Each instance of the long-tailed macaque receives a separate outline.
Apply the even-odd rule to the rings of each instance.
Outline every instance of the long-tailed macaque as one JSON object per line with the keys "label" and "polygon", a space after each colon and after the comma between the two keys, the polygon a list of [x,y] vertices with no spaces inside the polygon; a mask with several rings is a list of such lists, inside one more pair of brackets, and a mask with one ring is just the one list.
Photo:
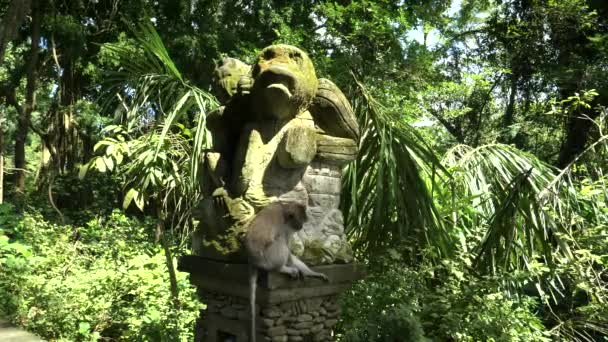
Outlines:
{"label": "long-tailed macaque", "polygon": [[292,254],[289,248],[289,242],[292,235],[301,229],[307,219],[306,212],[306,207],[302,204],[294,202],[276,202],[267,206],[258,213],[251,222],[248,227],[244,243],[247,252],[249,264],[249,274],[251,321],[251,341],[255,342],[256,338],[255,308],[257,281],[259,268],[266,271],[277,271],[288,275],[293,278],[302,277],[313,277],[328,280],[326,275],[311,270],[307,265]]}

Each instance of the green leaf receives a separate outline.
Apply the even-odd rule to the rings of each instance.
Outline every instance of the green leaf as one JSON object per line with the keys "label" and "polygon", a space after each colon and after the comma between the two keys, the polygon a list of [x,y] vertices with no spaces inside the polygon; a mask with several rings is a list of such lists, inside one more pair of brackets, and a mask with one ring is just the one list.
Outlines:
{"label": "green leaf", "polygon": [[114,163],[111,157],[104,157],[103,159],[108,171],[112,171],[114,166]]}
{"label": "green leaf", "polygon": [[123,204],[122,205],[123,209],[127,209],[129,206],[134,197],[138,196],[139,194],[137,190],[133,188],[132,188],[128,190],[123,200]]}
{"label": "green leaf", "polygon": [[89,168],[90,164],[87,163],[79,166],[79,171],[78,176],[80,180],[84,179]]}
{"label": "green leaf", "polygon": [[142,193],[137,193],[135,197],[135,203],[138,208],[143,212],[144,208],[145,200],[144,202],[144,197]]}
{"label": "green leaf", "polygon": [[118,152],[116,154],[115,152],[116,164],[118,165],[122,163],[123,161],[123,154]]}
{"label": "green leaf", "polygon": [[95,160],[95,164],[97,169],[101,172],[105,172],[106,170],[106,165],[104,161],[101,157],[97,157]]}
{"label": "green leaf", "polygon": [[86,322],[80,322],[78,328],[79,333],[80,333],[84,335],[88,335],[90,331],[91,328],[90,323]]}
{"label": "green leaf", "polygon": [[160,150],[165,138],[173,122],[180,117],[181,114],[190,108],[191,104],[189,105],[188,103],[192,95],[191,91],[187,91],[176,103],[172,110],[170,114],[165,120],[163,127],[156,150],[156,155]]}
{"label": "green leaf", "polygon": [[108,146],[110,144],[109,142],[105,140],[102,140],[95,144],[93,151],[94,150],[96,152],[101,148],[104,146]]}

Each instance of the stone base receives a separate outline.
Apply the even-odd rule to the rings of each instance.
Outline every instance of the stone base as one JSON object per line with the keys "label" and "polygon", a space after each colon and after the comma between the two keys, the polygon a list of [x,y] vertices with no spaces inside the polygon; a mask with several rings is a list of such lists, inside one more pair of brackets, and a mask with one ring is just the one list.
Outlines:
{"label": "stone base", "polygon": [[[333,328],[337,322],[339,314],[338,295],[349,288],[354,280],[363,279],[363,268],[356,264],[337,264],[312,267],[315,271],[328,275],[329,283],[316,279],[295,280],[281,274],[263,272],[259,275],[256,298],[257,326],[257,341],[333,341]],[[180,259],[178,269],[191,273],[190,280],[197,288],[199,297],[207,306],[198,319],[195,334],[195,342],[249,342],[250,317],[249,302],[248,265],[244,264],[232,264],[215,261],[196,256],[185,256]]]}

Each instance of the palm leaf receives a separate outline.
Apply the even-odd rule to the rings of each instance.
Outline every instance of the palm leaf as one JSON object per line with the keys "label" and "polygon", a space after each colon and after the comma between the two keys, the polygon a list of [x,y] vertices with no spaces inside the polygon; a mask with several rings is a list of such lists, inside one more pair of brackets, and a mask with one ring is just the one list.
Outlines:
{"label": "palm leaf", "polygon": [[359,96],[355,96],[354,108],[362,131],[358,158],[345,169],[341,208],[344,212],[349,235],[354,241],[355,250],[365,253],[376,253],[388,247],[403,247],[399,250],[408,250],[411,257],[417,257],[423,248],[432,248],[436,255],[449,255],[451,248],[450,237],[435,206],[427,181],[433,187],[435,182],[433,172],[438,169],[440,174],[447,174],[430,148],[411,126],[404,123],[399,113],[392,111],[378,103],[361,83],[357,82]]}
{"label": "palm leaf", "polygon": [[[117,43],[104,45],[114,58],[114,62],[120,66],[117,71],[108,71],[105,86],[106,93],[113,98],[119,93],[120,102],[116,110],[120,117],[126,118],[129,128],[140,127],[144,131],[149,125],[163,127],[156,145],[156,154],[160,151],[169,131],[173,128],[173,124],[179,121],[186,113],[193,112],[198,114],[197,127],[194,138],[194,145],[193,158],[191,158],[190,174],[192,183],[198,183],[198,166],[200,159],[200,155],[209,142],[205,126],[205,114],[219,105],[214,96],[190,83],[184,78],[170,57],[161,39],[151,23],[139,25],[133,32],[135,40],[135,45],[121,44]],[[162,122],[156,122],[152,115],[163,118]]]}
{"label": "palm leaf", "polygon": [[576,191],[567,183],[554,181],[557,176],[556,170],[533,156],[508,145],[493,144],[481,146],[475,149],[461,145],[454,148],[446,155],[444,162],[455,169],[456,190],[465,198],[473,198],[472,204],[476,210],[468,219],[468,223],[456,222],[453,223],[472,230],[478,227],[486,227],[483,239],[477,248],[476,266],[484,272],[509,271],[528,268],[527,265],[540,261],[551,267],[555,266],[556,258],[571,258],[570,244],[571,238],[570,223],[564,211],[568,211],[569,202],[563,200],[566,195]]}

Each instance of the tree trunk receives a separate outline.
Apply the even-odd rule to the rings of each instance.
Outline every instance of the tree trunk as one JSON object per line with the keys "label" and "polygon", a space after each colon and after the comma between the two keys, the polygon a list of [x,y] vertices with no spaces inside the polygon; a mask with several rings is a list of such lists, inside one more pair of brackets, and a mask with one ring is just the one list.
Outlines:
{"label": "tree trunk", "polygon": [[17,192],[23,193],[25,189],[25,170],[26,166],[25,153],[25,147],[28,133],[31,114],[35,107],[35,95],[37,75],[37,70],[39,48],[40,34],[42,15],[40,5],[40,1],[34,1],[32,4],[32,20],[31,45],[30,58],[28,62],[26,73],[27,77],[25,106],[19,115],[18,124],[15,140],[15,154],[14,159],[16,171],[15,176],[15,183]]}
{"label": "tree trunk", "polygon": [[515,102],[516,98],[517,90],[518,75],[512,74],[510,80],[511,81],[509,99],[503,120],[503,132],[502,134],[504,142],[511,142],[511,139],[509,131],[509,127],[513,124],[514,120]]}
{"label": "tree trunk", "polygon": [[0,114],[0,204],[4,203],[3,202],[3,192],[4,188],[3,184],[4,180],[4,135],[3,120],[3,116],[1,112]]}
{"label": "tree trunk", "polygon": [[[566,167],[580,154],[584,152],[589,139],[590,132],[594,124],[593,120],[597,118],[600,113],[596,110],[598,106],[608,106],[608,88],[600,88],[598,91],[598,96],[593,99],[589,104],[590,108],[580,106],[575,110],[570,111],[566,127],[565,138],[560,148],[559,155],[556,166],[561,169]],[[568,84],[563,86],[560,92],[562,98],[565,99],[569,96],[581,91],[577,84],[573,85]],[[582,79],[583,75],[577,76],[577,79]]]}
{"label": "tree trunk", "polygon": [[172,303],[175,309],[179,309],[179,293],[177,283],[176,272],[174,267],[172,254],[170,248],[165,229],[164,218],[162,214],[161,206],[157,204],[157,235],[160,239],[161,244],[166,258],[166,263],[168,270],[169,275],[170,287]]}
{"label": "tree trunk", "polygon": [[31,9],[31,0],[13,0],[8,6],[8,8],[0,24],[0,65],[3,62],[4,54],[7,44],[15,38],[25,18]]}
{"label": "tree trunk", "polygon": [[[561,169],[567,167],[578,155],[584,151],[588,140],[589,131],[593,125],[593,119],[597,118],[597,113],[592,109],[587,110],[577,110],[572,113],[569,119],[566,130],[566,138],[560,149],[558,160],[556,166]],[[597,104],[593,104],[594,107]]]}

